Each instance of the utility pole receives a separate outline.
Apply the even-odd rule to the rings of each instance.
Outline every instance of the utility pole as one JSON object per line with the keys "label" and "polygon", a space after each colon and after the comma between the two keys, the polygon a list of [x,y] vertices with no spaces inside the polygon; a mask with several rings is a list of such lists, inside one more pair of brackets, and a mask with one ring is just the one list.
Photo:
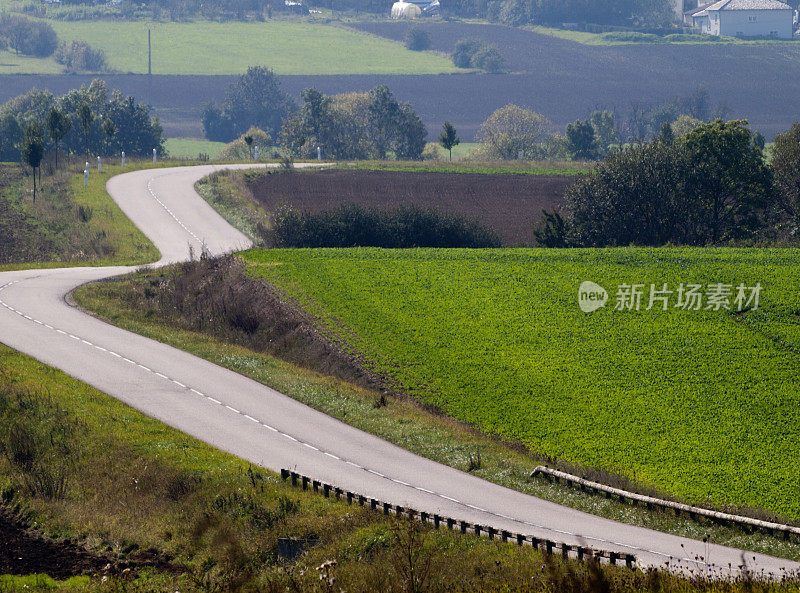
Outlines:
{"label": "utility pole", "polygon": [[148,28],[148,105],[152,108],[152,61],[151,38],[151,30],[152,29]]}

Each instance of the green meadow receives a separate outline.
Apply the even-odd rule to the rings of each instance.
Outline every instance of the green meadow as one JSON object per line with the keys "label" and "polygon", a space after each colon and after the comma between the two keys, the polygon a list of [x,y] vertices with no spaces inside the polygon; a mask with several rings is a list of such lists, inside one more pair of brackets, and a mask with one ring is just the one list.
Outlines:
{"label": "green meadow", "polygon": [[131,21],[50,21],[61,40],[84,40],[94,48],[104,50],[110,69],[125,73],[147,73],[148,64],[147,31],[152,30],[152,73],[166,75],[227,75],[244,73],[249,66],[267,66],[279,74],[315,75],[328,74],[433,74],[459,71],[447,57],[430,52],[414,52],[395,42],[332,25],[290,21],[249,22],[224,22],[199,21],[191,23]]}
{"label": "green meadow", "polygon": [[[800,458],[800,390],[798,386],[800,335],[800,254],[792,249],[626,249],[596,250],[256,250],[244,253],[251,274],[277,284],[323,320],[328,332],[347,343],[367,364],[416,398],[488,433],[523,443],[535,451],[581,465],[607,469],[695,503],[762,508],[795,520],[800,518]],[[647,311],[649,284],[676,290],[680,284],[732,284],[731,310],[686,310],[675,307],[677,295],[671,294],[666,312],[659,302]],[[588,314],[578,308],[578,287],[586,279],[605,287],[610,297],[605,307]],[[645,285],[640,310],[615,310],[617,286],[624,284]],[[738,312],[734,302],[737,285],[753,286],[762,285],[759,306]]]}

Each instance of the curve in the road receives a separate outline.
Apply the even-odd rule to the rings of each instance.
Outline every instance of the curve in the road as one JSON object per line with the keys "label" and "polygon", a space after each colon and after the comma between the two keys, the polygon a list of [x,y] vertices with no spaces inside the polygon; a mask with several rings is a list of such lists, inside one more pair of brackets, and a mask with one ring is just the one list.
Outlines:
{"label": "curve in the road", "polygon": [[[776,576],[800,570],[797,562],[703,542],[612,521],[514,491],[416,455],[334,419],[250,379],[182,351],[110,325],[68,305],[64,297],[79,284],[131,272],[131,267],[35,269],[0,273],[0,341],[65,372],[155,418],[223,450],[275,471],[286,467],[373,498],[503,530],[636,555],[640,566],[667,566],[671,569],[727,576],[745,561],[750,571]],[[154,266],[183,261],[202,251],[215,255],[251,246],[249,239],[232,227],[194,191],[195,181],[223,167],[201,166],[136,171],[111,178],[107,190],[128,217],[153,241],[163,256]]]}

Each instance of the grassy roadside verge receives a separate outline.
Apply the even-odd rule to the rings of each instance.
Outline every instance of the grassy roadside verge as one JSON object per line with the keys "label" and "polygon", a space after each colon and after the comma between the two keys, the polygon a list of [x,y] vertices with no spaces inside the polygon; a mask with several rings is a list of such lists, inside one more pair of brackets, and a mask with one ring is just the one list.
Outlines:
{"label": "grassy roadside verge", "polygon": [[20,254],[17,262],[0,264],[0,271],[46,267],[116,265],[139,265],[158,260],[160,253],[141,231],[134,226],[107,193],[106,182],[115,175],[150,166],[139,163],[123,169],[120,165],[106,165],[102,174],[93,171],[85,188],[83,175],[62,170],[42,177],[44,191],[35,204],[28,192],[31,181],[28,177],[16,179],[0,188],[7,206],[12,209],[20,220],[14,232],[14,242],[40,244],[36,253]]}
{"label": "grassy roadside verge", "polygon": [[430,413],[411,402],[392,398],[381,398],[381,394],[301,368],[283,361],[185,328],[179,318],[164,316],[162,311],[145,309],[130,295],[156,289],[174,270],[142,272],[118,282],[89,285],[76,290],[75,297],[80,305],[116,325],[182,349],[266,384],[312,407],[416,453],[503,485],[575,508],[625,522],[699,539],[706,537],[712,542],[762,552],[793,559],[800,559],[800,551],[795,543],[758,533],[750,534],[741,530],[677,517],[670,513],[648,511],[597,497],[588,496],[563,487],[529,479],[529,474],[542,460],[492,438],[477,433],[448,419]]}
{"label": "grassy roadside verge", "polygon": [[[600,581],[612,592],[641,590],[647,581],[644,574],[606,567],[599,572],[573,562],[568,565],[527,548],[424,528],[290,487],[273,474],[258,469],[149,418],[110,397],[24,355],[0,345],[0,493],[0,511],[11,512],[55,542],[77,543],[113,566],[134,565],[134,570],[56,582],[48,578],[0,576],[0,591],[29,590],[98,591],[326,591],[315,568],[327,560],[336,561],[329,574],[344,591],[375,591],[524,590],[543,591],[564,590],[568,582],[580,593]],[[307,553],[295,558],[282,556],[279,538],[293,538]],[[64,476],[64,490],[52,497],[38,486],[57,473]],[[664,576],[673,590],[690,587],[689,581]],[[24,441],[29,455],[23,459],[17,452]]]}

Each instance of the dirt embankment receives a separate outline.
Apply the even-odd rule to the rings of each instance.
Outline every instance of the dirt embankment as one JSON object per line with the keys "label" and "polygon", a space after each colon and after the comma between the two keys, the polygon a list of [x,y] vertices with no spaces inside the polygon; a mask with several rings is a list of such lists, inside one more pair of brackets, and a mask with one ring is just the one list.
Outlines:
{"label": "dirt embankment", "polygon": [[347,204],[388,209],[410,205],[435,208],[444,212],[458,214],[471,219],[476,219],[499,235],[504,246],[524,246],[533,244],[532,227],[541,217],[541,209],[552,209],[562,204],[565,190],[580,177],[564,176],[379,171],[347,170],[327,170],[310,173],[294,174],[279,173],[250,177],[249,190],[268,212],[287,205],[297,210],[317,213]]}

